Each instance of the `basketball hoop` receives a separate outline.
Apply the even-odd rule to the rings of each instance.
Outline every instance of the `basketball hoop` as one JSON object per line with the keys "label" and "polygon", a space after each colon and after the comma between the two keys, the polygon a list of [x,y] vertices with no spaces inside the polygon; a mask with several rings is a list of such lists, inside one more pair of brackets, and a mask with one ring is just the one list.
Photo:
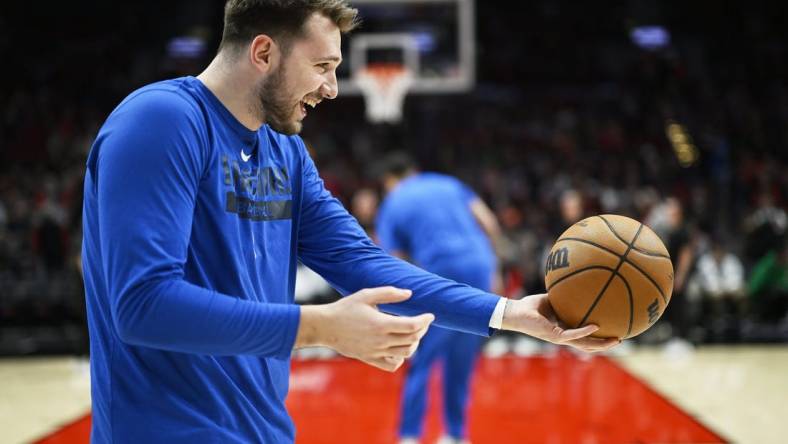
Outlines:
{"label": "basketball hoop", "polygon": [[375,123],[397,123],[401,121],[404,98],[413,81],[413,74],[401,64],[387,63],[368,64],[362,68],[354,78],[354,81],[363,93],[366,105],[366,116],[369,121]]}

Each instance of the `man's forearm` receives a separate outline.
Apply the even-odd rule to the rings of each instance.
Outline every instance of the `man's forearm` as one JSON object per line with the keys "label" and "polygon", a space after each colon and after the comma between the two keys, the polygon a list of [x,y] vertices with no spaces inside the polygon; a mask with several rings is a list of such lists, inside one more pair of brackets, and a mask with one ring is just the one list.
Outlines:
{"label": "man's forearm", "polygon": [[186,353],[225,355],[247,354],[283,358],[289,357],[299,321],[297,307],[287,304],[264,303],[245,300],[206,289],[179,279],[171,279],[137,286],[124,290],[112,300],[113,320],[119,338],[126,344]]}

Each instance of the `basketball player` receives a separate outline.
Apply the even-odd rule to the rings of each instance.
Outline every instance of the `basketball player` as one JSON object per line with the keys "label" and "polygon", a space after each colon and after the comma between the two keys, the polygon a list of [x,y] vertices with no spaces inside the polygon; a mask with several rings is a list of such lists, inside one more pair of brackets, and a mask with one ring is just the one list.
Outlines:
{"label": "basketball player", "polygon": [[[356,11],[340,0],[230,0],[225,7],[225,26],[218,54],[201,75],[154,83],[129,94],[106,119],[89,154],[85,184],[83,256],[90,337],[93,414],[92,440],[96,443],[293,443],[296,431],[283,403],[288,389],[289,358],[293,347],[322,345],[386,370],[393,371],[412,353],[433,318],[439,326],[487,336],[493,328],[511,329],[594,352],[614,346],[616,341],[590,338],[594,325],[566,331],[554,323],[544,295],[509,303],[494,295],[430,274],[388,255],[371,243],[357,223],[326,190],[298,134],[308,109],[337,96],[336,67],[341,62],[340,35],[356,26]],[[318,272],[348,297],[331,304],[301,307],[292,303],[297,259]]]}
{"label": "basketball player", "polygon": [[[379,169],[381,181],[386,195],[376,219],[376,232],[381,246],[396,256],[406,258],[428,271],[489,292],[496,272],[496,259],[492,241],[500,236],[500,229],[493,213],[474,192],[454,177],[433,173],[419,173],[407,154],[396,152],[387,156]],[[430,328],[412,359],[405,382],[400,413],[400,444],[415,444],[422,435],[426,406],[427,385],[431,369],[437,361],[442,361],[444,402],[443,407],[447,436],[441,439],[440,444],[461,444],[467,436],[465,419],[469,387],[473,370],[482,342],[481,336],[440,328]]]}

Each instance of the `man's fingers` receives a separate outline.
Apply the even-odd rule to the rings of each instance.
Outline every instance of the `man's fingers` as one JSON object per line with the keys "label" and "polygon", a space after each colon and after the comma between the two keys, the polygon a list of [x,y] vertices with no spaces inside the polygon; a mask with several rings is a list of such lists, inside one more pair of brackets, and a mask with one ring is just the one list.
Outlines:
{"label": "man's fingers", "polygon": [[414,333],[391,333],[389,336],[389,342],[390,346],[407,346],[420,341],[429,330],[429,324]]}
{"label": "man's fingers", "polygon": [[363,361],[369,364],[385,371],[392,372],[396,371],[404,362],[404,358],[400,358],[396,357],[387,356],[385,357],[376,358]]}
{"label": "man's fingers", "polygon": [[419,339],[423,338],[429,330],[430,325],[428,325],[418,330],[416,334],[418,335]]}
{"label": "man's fingers", "polygon": [[562,330],[559,334],[557,339],[561,343],[577,340],[585,337],[597,331],[600,328],[598,326],[591,324],[580,328],[572,329],[568,329]]}
{"label": "man's fingers", "polygon": [[389,372],[394,371],[393,366],[382,358],[377,358],[373,359],[367,359],[363,361],[370,365],[385,371]]}
{"label": "man's fingers", "polygon": [[402,346],[408,346],[414,343],[419,342],[423,335],[420,330],[420,332],[404,334],[398,333],[394,333],[389,335],[389,343],[391,347]]}
{"label": "man's fingers", "polygon": [[567,342],[567,344],[582,350],[589,351],[602,351],[607,350],[617,345],[621,342],[618,338],[604,338],[584,337],[571,341]]}
{"label": "man's fingers", "polygon": [[383,358],[385,360],[384,361],[388,363],[391,369],[390,371],[396,371],[404,362],[404,358],[392,356],[391,356]]}
{"label": "man's fingers", "polygon": [[618,338],[599,338],[588,336],[599,330],[598,326],[591,324],[580,328],[561,330],[558,334],[557,343],[569,345],[586,352],[597,352],[607,350],[617,345],[621,342]]}
{"label": "man's fingers", "polygon": [[401,317],[385,315],[390,318],[388,321],[387,329],[389,333],[395,333],[406,334],[417,333],[426,328],[434,321],[435,317],[432,313],[427,313],[412,317]]}
{"label": "man's fingers", "polygon": [[395,288],[390,286],[382,287],[364,289],[356,293],[361,300],[371,305],[386,304],[402,302],[408,299],[412,294],[411,290]]}
{"label": "man's fingers", "polygon": [[404,346],[399,346],[391,347],[386,350],[386,354],[395,357],[408,358],[412,356],[415,352],[418,346],[418,341],[411,344]]}

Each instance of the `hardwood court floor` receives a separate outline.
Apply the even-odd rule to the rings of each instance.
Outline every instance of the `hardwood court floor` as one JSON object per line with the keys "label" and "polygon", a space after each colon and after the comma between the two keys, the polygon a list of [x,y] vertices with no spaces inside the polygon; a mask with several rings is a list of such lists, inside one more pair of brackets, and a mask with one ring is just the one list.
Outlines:
{"label": "hardwood court floor", "polygon": [[[474,444],[497,443],[707,443],[722,442],[774,444],[788,442],[788,347],[707,347],[685,356],[667,358],[660,349],[641,348],[626,357],[582,359],[568,353],[481,360],[474,386],[469,428]],[[291,393],[287,401],[297,425],[299,443],[394,443],[399,392],[405,372],[387,374],[350,360],[332,359],[324,361],[294,361]],[[63,444],[86,443],[89,426],[89,387],[84,365],[71,358],[42,359],[0,359],[0,444],[30,443]],[[438,435],[437,396],[433,396],[426,442],[433,442]]]}

